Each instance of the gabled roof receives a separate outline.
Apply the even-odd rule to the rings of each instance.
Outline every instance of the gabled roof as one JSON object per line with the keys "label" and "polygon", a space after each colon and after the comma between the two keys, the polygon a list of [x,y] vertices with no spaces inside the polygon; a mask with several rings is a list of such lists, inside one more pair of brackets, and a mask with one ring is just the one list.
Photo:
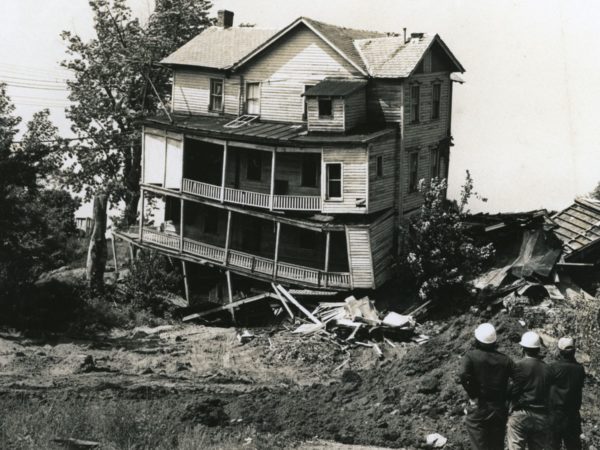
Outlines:
{"label": "gabled roof", "polygon": [[223,28],[214,26],[207,29],[161,61],[162,64],[171,65],[182,65],[202,67],[224,70],[230,68],[241,59],[250,53],[278,32],[274,30],[257,29],[253,27],[237,27]]}
{"label": "gabled roof", "polygon": [[366,80],[354,79],[335,79],[327,78],[307,90],[303,95],[308,97],[315,96],[323,96],[344,97],[351,94],[360,89],[365,87],[367,83]]}
{"label": "gabled roof", "polygon": [[414,71],[426,52],[434,43],[438,43],[460,73],[465,70],[438,35],[424,35],[420,38],[411,38],[406,44],[403,38],[385,33],[347,28],[328,24],[304,17],[300,17],[280,31],[241,27],[221,28],[212,26],[160,62],[169,65],[185,65],[235,71],[273,45],[295,28],[301,25],[306,26],[363,75],[384,78],[401,78],[409,76]]}
{"label": "gabled roof", "polygon": [[365,61],[370,75],[379,78],[402,78],[410,76],[414,71],[427,51],[436,43],[440,45],[454,65],[457,72],[464,72],[464,69],[437,34],[433,35],[424,34],[418,38],[411,38],[406,43],[403,37],[389,37],[359,40],[355,41],[356,47]]}

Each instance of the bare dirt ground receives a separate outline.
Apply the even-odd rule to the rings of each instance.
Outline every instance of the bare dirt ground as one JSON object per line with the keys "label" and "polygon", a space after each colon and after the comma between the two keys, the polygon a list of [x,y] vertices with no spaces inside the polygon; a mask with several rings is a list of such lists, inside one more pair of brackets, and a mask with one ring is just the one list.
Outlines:
{"label": "bare dirt ground", "polygon": [[[501,349],[513,357],[520,357],[517,343],[524,328],[519,318],[504,312],[472,311],[423,324],[420,331],[432,337],[425,344],[395,343],[395,347],[383,345],[384,358],[380,360],[371,348],[357,347],[345,351],[325,336],[298,337],[284,328],[251,329],[257,337],[244,344],[238,342],[236,329],[177,324],[153,329],[118,330],[86,340],[71,340],[64,337],[31,338],[10,330],[0,331],[0,448],[60,448],[53,438],[75,438],[97,441],[102,449],[181,448],[302,448],[306,449],[425,448],[425,435],[437,432],[448,438],[447,449],[469,448],[463,422],[466,397],[455,379],[462,354],[471,346],[473,328],[484,319],[497,324]],[[598,383],[590,376],[585,389],[583,414],[587,448],[600,448]]]}

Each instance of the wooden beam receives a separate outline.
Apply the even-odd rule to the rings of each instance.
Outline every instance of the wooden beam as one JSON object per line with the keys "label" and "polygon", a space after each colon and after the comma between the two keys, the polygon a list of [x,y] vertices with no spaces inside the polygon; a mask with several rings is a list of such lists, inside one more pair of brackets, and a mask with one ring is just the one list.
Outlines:
{"label": "wooden beam", "polygon": [[322,322],[317,319],[312,313],[305,308],[293,297],[279,284],[277,288],[285,297],[288,300],[298,308],[302,312],[312,321],[317,324],[322,324]]}
{"label": "wooden beam", "polygon": [[184,283],[185,297],[189,307],[190,304],[190,294],[188,278],[187,273],[187,264],[185,260],[182,260],[182,264],[183,278]]}
{"label": "wooden beam", "polygon": [[225,141],[223,149],[223,153],[222,174],[221,186],[220,201],[222,203],[224,203],[225,186],[226,176],[226,172],[228,153],[228,143],[229,142]]}
{"label": "wooden beam", "polygon": [[117,257],[116,244],[114,235],[111,235],[111,243],[113,255],[114,268],[115,272],[115,280],[118,280],[119,276],[119,271]]}
{"label": "wooden beam", "polygon": [[279,254],[280,232],[281,224],[280,222],[276,222],[276,230],[275,251],[274,257],[273,274],[273,278],[275,279],[277,275],[277,270]]}
{"label": "wooden beam", "polygon": [[226,234],[226,239],[224,251],[224,259],[223,263],[227,266],[230,246],[230,236],[231,226],[232,212],[228,211],[227,219]]}
{"label": "wooden beam", "polygon": [[327,272],[329,271],[330,248],[330,233],[328,230],[326,233],[325,254],[325,258],[324,271]]}
{"label": "wooden beam", "polygon": [[206,311],[185,316],[182,320],[187,321],[203,317],[217,312],[235,308],[245,304],[257,301],[266,298],[272,298],[276,299],[276,297],[269,293],[265,293],[247,298],[231,303],[210,309]]}
{"label": "wooden beam", "polygon": [[281,294],[274,283],[270,283],[276,293],[279,300],[282,304],[285,309],[292,320],[294,319],[294,315],[290,308],[289,307],[286,300],[285,299]]}
{"label": "wooden beam", "polygon": [[[229,304],[233,304],[233,295],[230,270],[225,272],[227,281],[228,294]],[[235,312],[232,306],[230,310],[230,311],[233,322],[235,322]]]}
{"label": "wooden beam", "polygon": [[184,206],[185,202],[183,198],[182,197],[180,204],[180,253],[184,252],[183,251],[184,241]]}
{"label": "wooden beam", "polygon": [[144,190],[142,187],[140,190],[140,209],[139,230],[139,236],[140,242],[143,241],[143,236],[144,216]]}
{"label": "wooden beam", "polygon": [[274,196],[275,171],[276,161],[276,150],[277,149],[273,148],[272,153],[271,171],[270,186],[270,191],[269,208],[271,211],[273,210]]}

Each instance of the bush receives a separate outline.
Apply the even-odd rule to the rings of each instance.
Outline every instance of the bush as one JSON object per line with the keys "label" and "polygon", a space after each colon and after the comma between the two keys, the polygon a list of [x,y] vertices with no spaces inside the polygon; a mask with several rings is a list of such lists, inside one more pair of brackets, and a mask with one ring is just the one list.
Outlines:
{"label": "bush", "polygon": [[426,186],[422,183],[420,187],[424,200],[420,213],[410,219],[405,233],[406,257],[401,266],[412,275],[412,279],[418,291],[419,297],[423,299],[436,299],[454,289],[464,287],[467,278],[479,272],[494,253],[492,245],[477,246],[464,230],[463,221],[466,213],[465,208],[469,199],[474,194],[472,181],[467,171],[467,181],[462,191],[460,205],[446,201],[446,181],[434,179]]}
{"label": "bush", "polygon": [[124,290],[126,298],[129,301],[136,307],[149,310],[154,314],[162,316],[169,310],[169,306],[164,297],[171,293],[182,294],[182,277],[171,264],[167,258],[153,251],[140,251],[137,258],[131,268],[130,274],[124,284]]}

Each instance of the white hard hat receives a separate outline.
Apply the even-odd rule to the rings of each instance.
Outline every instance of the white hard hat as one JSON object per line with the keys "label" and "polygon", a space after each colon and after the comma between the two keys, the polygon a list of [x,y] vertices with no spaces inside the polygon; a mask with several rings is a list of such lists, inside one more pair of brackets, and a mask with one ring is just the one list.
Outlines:
{"label": "white hard hat", "polygon": [[476,340],[484,344],[491,344],[495,343],[497,338],[495,329],[493,325],[489,323],[483,323],[478,326],[475,331],[475,336]]}
{"label": "white hard hat", "polygon": [[574,349],[574,342],[573,338],[567,337],[563,337],[558,340],[558,346],[559,350],[565,350]]}
{"label": "white hard hat", "polygon": [[522,335],[520,343],[521,346],[524,347],[533,349],[541,347],[541,339],[537,333],[532,331],[528,331]]}

